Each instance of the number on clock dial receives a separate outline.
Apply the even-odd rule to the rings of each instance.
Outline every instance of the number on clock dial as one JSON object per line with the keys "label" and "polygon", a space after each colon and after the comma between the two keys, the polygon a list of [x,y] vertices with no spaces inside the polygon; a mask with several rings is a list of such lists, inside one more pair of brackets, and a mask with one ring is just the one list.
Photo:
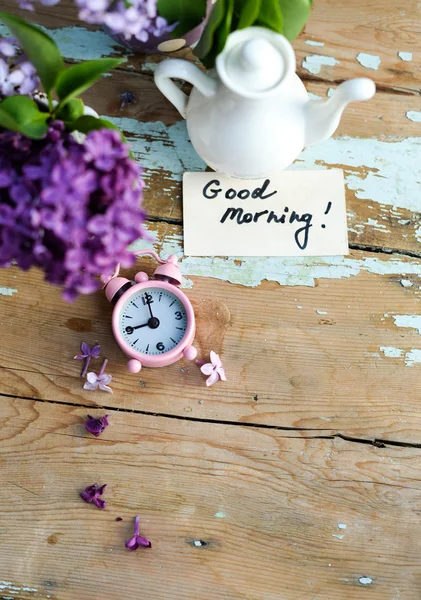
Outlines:
{"label": "number on clock dial", "polygon": [[187,327],[187,317],[185,307],[179,298],[173,293],[157,288],[147,288],[132,294],[127,300],[122,309],[120,319],[120,329],[126,343],[135,351],[143,354],[156,355],[168,352],[177,346],[183,338]]}

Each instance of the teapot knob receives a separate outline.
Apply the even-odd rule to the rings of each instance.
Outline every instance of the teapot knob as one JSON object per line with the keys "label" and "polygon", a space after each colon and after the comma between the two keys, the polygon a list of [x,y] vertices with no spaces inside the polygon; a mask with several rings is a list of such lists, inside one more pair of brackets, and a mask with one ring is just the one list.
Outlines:
{"label": "teapot knob", "polygon": [[279,79],[282,77],[284,70],[284,63],[281,55],[273,45],[268,40],[260,38],[254,38],[243,44],[241,60],[244,68],[255,70],[265,68],[265,70],[277,73]]}

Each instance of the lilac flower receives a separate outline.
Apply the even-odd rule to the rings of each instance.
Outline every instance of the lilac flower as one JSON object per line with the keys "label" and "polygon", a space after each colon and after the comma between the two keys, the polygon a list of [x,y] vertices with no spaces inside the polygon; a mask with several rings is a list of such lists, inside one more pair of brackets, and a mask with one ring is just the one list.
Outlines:
{"label": "lilac flower", "polygon": [[0,38],[0,96],[25,95],[32,93],[40,83],[36,73],[35,67],[28,61],[21,57],[20,59],[14,61],[17,51],[17,41],[10,39]]}
{"label": "lilac flower", "polygon": [[109,425],[108,420],[108,415],[98,418],[93,417],[92,415],[88,415],[88,419],[85,422],[85,429],[90,433],[96,437],[99,437],[100,435],[105,429]]}
{"label": "lilac flower", "polygon": [[120,95],[121,99],[122,97],[121,110],[127,104],[129,105],[135,103],[136,99],[133,93],[129,91],[121,94]]}
{"label": "lilac flower", "polygon": [[175,25],[169,26],[166,20],[158,15],[157,8],[157,0],[117,0],[116,2],[108,0],[75,0],[79,9],[79,18],[90,23],[105,25],[115,34],[122,34],[126,39],[135,38],[143,42],[148,41],[149,37],[161,37],[164,33],[172,31]]}
{"label": "lilac flower", "polygon": [[211,363],[202,363],[199,361],[195,361],[199,364],[202,364],[201,369],[202,374],[209,375],[205,385],[210,386],[217,382],[220,378],[222,381],[226,381],[225,371],[223,368],[222,362],[217,354],[213,351],[210,351],[210,357]]}
{"label": "lilac flower", "polygon": [[16,55],[16,47],[14,47],[18,44],[13,40],[4,38],[0,38],[0,54],[4,57],[12,57]]}
{"label": "lilac flower", "polygon": [[101,487],[96,483],[87,487],[84,492],[80,492],[80,497],[86,502],[96,504],[94,505],[101,509],[106,509],[106,501],[101,499],[100,497],[103,494],[106,487],[106,483]]}
{"label": "lilac flower", "polygon": [[98,389],[109,393],[113,393],[111,388],[107,385],[112,381],[112,376],[104,373],[105,368],[108,362],[107,358],[103,364],[98,376],[93,372],[88,373],[86,382],[83,387],[87,390],[94,391]]}
{"label": "lilac flower", "polygon": [[96,345],[91,348],[86,342],[81,342],[81,350],[82,354],[76,355],[73,359],[85,360],[85,364],[80,377],[85,377],[91,358],[98,358],[100,354],[101,350],[100,345]]}
{"label": "lilac flower", "polygon": [[[26,10],[34,10],[34,4],[35,0],[17,0],[20,8]],[[61,1],[59,0],[40,0],[41,4],[45,6],[53,6],[59,3]]]}
{"label": "lilac flower", "polygon": [[[131,267],[135,257],[126,248],[140,237],[147,237],[143,227],[146,216],[141,207],[144,183],[141,176],[143,170],[129,156],[129,146],[121,142],[117,131],[101,130],[89,133],[83,143],[79,143],[65,130],[62,122],[57,121],[50,124],[47,136],[41,140],[31,140],[20,134],[0,129],[0,267],[10,266],[14,261],[22,268],[39,267],[44,271],[46,280],[64,287],[64,299],[72,301],[81,293],[90,293],[99,289],[98,275],[112,275],[118,263]],[[2,85],[2,61],[0,57],[0,89]]]}
{"label": "lilac flower", "polygon": [[127,548],[132,551],[136,550],[140,547],[151,548],[152,546],[151,542],[147,539],[139,535],[139,525],[140,519],[137,515],[135,519],[134,530],[134,536],[124,543]]}
{"label": "lilac flower", "polygon": [[121,139],[119,133],[113,130],[93,131],[90,136],[86,141],[85,146],[85,160],[93,162],[94,166],[100,171],[108,172],[114,170],[121,159],[125,157],[126,149],[121,143]]}
{"label": "lilac flower", "polygon": [[[79,18],[90,24],[105,25],[115,34],[121,34],[127,39],[134,37],[143,42],[147,42],[150,37],[160,37],[174,29],[177,24],[168,25],[166,20],[158,15],[157,0],[73,0],[79,11]],[[21,8],[34,11],[34,4],[36,0],[16,0]],[[56,4],[61,0],[39,0],[42,5],[51,6]]]}

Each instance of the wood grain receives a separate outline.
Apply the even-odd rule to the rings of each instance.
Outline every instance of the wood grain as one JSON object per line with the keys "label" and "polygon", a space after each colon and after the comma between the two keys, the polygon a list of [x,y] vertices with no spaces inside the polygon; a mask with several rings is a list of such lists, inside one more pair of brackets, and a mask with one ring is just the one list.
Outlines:
{"label": "wood grain", "polygon": [[[111,308],[102,293],[79,298],[72,306],[61,301],[59,290],[43,282],[40,273],[9,269],[2,272],[2,285],[18,290],[13,296],[0,296],[0,338],[2,342],[0,352],[0,393],[88,405],[101,405],[198,418],[322,430],[371,439],[377,438],[420,443],[421,411],[417,393],[420,363],[407,366],[412,351],[421,352],[420,337],[416,327],[397,327],[393,315],[415,315],[419,313],[420,275],[403,275],[419,264],[415,259],[390,257],[383,254],[353,252],[348,262],[326,264],[324,278],[316,279],[315,286],[281,286],[271,281],[254,288],[235,285],[212,278],[192,277],[194,287],[186,292],[193,302],[198,321],[196,344],[201,358],[206,359],[212,349],[221,353],[229,380],[207,389],[197,365],[183,361],[162,370],[145,369],[137,376],[128,375],[125,359],[113,339],[110,328]],[[79,377],[80,364],[72,358],[78,351],[81,341],[100,343],[112,374],[114,395],[84,391]],[[176,233],[178,227],[160,223],[157,251]],[[387,357],[380,348],[400,349],[400,357]],[[153,263],[139,260],[137,268],[151,273]],[[382,272],[391,268],[391,275],[366,272],[375,265]],[[205,263],[205,274],[212,275],[210,263]],[[239,260],[232,270],[247,268]],[[329,273],[336,270],[338,279],[331,279]],[[403,287],[402,280],[409,281],[412,287]]]}
{"label": "wood grain", "polygon": [[[0,436],[0,509],[2,517],[0,549],[1,594],[22,600],[49,598],[53,600],[139,598],[182,600],[200,597],[204,600],[310,600],[317,598],[360,600],[365,595],[373,600],[418,600],[421,591],[420,522],[421,481],[419,475],[420,449],[368,446],[339,439],[317,439],[317,432],[304,432],[301,439],[286,432],[150,417],[111,411],[109,428],[96,440],[82,429],[86,410],[1,397],[2,421]],[[95,481],[109,484],[104,495],[109,505],[103,512],[80,501],[77,493]],[[142,533],[152,540],[152,549],[129,553],[123,544],[132,534],[132,519],[138,513],[142,519]]]}

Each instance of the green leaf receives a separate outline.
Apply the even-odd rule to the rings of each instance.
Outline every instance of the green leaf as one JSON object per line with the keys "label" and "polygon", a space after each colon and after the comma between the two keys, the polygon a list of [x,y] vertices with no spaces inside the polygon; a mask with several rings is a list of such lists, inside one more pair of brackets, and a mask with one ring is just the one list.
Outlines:
{"label": "green leaf", "polygon": [[48,129],[47,119],[49,118],[49,113],[41,112],[35,102],[26,96],[15,96],[7,98],[0,103],[0,126],[20,133],[32,139],[40,139],[45,135]]}
{"label": "green leaf", "polygon": [[69,67],[61,72],[56,83],[56,91],[60,99],[60,108],[71,99],[81,94],[87,89],[106,72],[124,62],[127,59],[120,59],[106,58],[82,62]]}
{"label": "green leaf", "polygon": [[189,31],[201,23],[205,17],[206,13],[206,0],[158,0],[158,14],[167,20],[168,24],[179,23],[172,33],[172,37],[181,37]]}
{"label": "green leaf", "polygon": [[57,112],[55,113],[55,117],[60,120],[64,121],[66,123],[71,123],[76,120],[83,116],[84,112],[84,104],[81,98],[73,98],[67,102],[64,106],[58,108]]}
{"label": "green leaf", "polygon": [[243,0],[239,15],[239,21],[236,29],[241,29],[246,28],[253,25],[258,18],[261,7],[262,0]]}
{"label": "green leaf", "polygon": [[[283,33],[283,16],[281,11],[280,4],[281,0],[262,0],[261,8],[257,22],[255,24],[268,28],[279,33]],[[292,0],[293,4],[296,0]]]}
{"label": "green leaf", "polygon": [[283,16],[283,34],[291,41],[297,37],[303,28],[310,15],[312,4],[312,0],[278,0]]}
{"label": "green leaf", "polygon": [[[204,59],[211,51],[213,45],[215,33],[223,20],[225,13],[225,0],[217,0],[213,8],[207,24],[203,32],[199,42],[194,50],[194,54],[201,59]],[[208,66],[205,61],[203,60],[205,66]]]}
{"label": "green leaf", "polygon": [[91,131],[101,129],[113,129],[119,131],[121,134],[121,130],[113,123],[105,119],[99,118],[89,115],[84,115],[74,121],[71,125],[71,130],[76,131],[83,133],[88,133]]}
{"label": "green leaf", "polygon": [[49,94],[53,88],[59,74],[64,69],[64,63],[57,47],[53,40],[37,27],[15,16],[5,12],[0,12],[0,18],[18,40],[24,51],[27,57],[33,64],[42,83],[46,93]]}
{"label": "green leaf", "polygon": [[46,119],[49,115],[46,113],[44,113],[45,117],[38,120],[35,120],[26,124],[22,126],[21,133],[27,137],[34,139],[39,139],[44,138],[48,130],[48,124],[46,123]]}
{"label": "green leaf", "polygon": [[[94,117],[90,115],[84,115],[69,125],[69,130],[76,131],[87,134],[91,131],[103,129],[112,129],[118,131],[120,134],[122,141],[126,143],[127,141],[123,133],[120,128],[111,122],[106,119]],[[132,159],[134,157],[130,150],[129,155]]]}
{"label": "green leaf", "polygon": [[234,9],[234,0],[225,0],[226,5],[224,18],[221,23],[216,33],[215,38],[215,43],[214,43],[216,55],[215,58],[223,51],[228,37],[232,30],[232,24]]}

